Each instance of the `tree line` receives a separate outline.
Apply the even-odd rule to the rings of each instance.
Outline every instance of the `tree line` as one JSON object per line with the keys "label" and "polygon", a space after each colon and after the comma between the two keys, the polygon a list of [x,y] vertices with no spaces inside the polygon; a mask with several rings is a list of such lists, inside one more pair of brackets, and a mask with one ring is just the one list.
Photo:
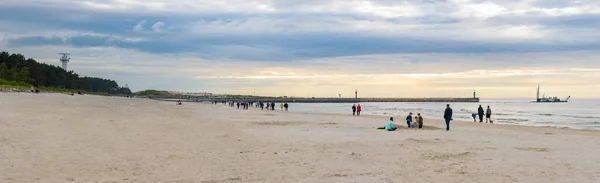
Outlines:
{"label": "tree line", "polygon": [[2,51],[0,54],[0,79],[25,83],[30,84],[37,88],[41,86],[48,87],[54,87],[78,90],[82,90],[92,92],[105,92],[111,94],[131,94],[131,91],[127,88],[118,86],[117,81],[94,77],[81,77],[73,71],[67,71],[60,67],[44,63],[40,63],[31,58],[26,58],[21,54],[12,54]]}

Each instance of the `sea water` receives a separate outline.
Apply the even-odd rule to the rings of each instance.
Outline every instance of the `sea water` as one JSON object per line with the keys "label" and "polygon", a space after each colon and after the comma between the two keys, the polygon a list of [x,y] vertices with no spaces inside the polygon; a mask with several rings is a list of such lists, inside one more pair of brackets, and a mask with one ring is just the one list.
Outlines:
{"label": "sea water", "polygon": [[[542,126],[591,130],[600,130],[600,99],[573,99],[567,103],[536,103],[529,100],[516,100],[483,100],[479,103],[449,103],[454,112],[453,116],[454,120],[467,121],[473,121],[472,114],[476,112],[480,104],[485,110],[489,105],[492,110],[492,119],[494,123],[533,126]],[[388,116],[403,119],[411,112],[415,114],[420,113],[424,118],[435,119],[433,118],[442,119],[444,112],[446,103],[396,102],[388,103],[360,103],[362,107],[362,114]],[[298,111],[345,114],[352,115],[352,103],[295,103],[290,105],[290,109]]]}

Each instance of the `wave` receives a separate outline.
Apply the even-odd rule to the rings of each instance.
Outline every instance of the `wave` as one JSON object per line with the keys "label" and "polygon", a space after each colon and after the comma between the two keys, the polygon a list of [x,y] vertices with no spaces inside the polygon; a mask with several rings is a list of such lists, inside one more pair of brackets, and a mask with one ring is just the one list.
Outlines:
{"label": "wave", "polygon": [[408,111],[412,110],[416,111],[423,110],[429,110],[431,109],[417,108],[394,108],[396,107],[392,108],[378,108],[375,107],[371,109],[386,111]]}
{"label": "wave", "polygon": [[529,121],[528,119],[524,119],[510,118],[497,118],[496,120],[504,122],[509,121],[523,122],[527,122]]}
{"label": "wave", "polygon": [[557,116],[568,117],[574,118],[587,119],[600,119],[600,117],[594,116],[585,116],[569,115],[559,115]]}
{"label": "wave", "polygon": [[598,116],[586,116],[570,115],[560,115],[559,113],[559,115],[547,113],[539,113],[535,115],[544,116],[551,116],[566,117],[570,118],[585,119],[600,119],[600,117]]}

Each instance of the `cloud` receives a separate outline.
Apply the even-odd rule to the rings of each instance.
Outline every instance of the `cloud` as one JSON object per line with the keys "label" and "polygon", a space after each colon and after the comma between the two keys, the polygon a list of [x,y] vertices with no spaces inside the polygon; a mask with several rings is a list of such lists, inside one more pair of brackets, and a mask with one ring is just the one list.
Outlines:
{"label": "cloud", "polygon": [[[138,23],[138,24],[133,27],[133,31],[137,32],[141,32],[144,31],[144,27],[143,27],[146,22],[147,21],[143,20]],[[154,26],[153,27],[154,29]]]}
{"label": "cloud", "polygon": [[163,26],[164,28],[165,24],[164,22],[158,22],[154,24],[151,29],[152,29],[152,33],[153,32],[159,33],[163,31]]}
{"label": "cloud", "polygon": [[148,22],[145,20],[141,20],[140,22],[133,27],[133,31],[136,32],[140,33],[147,32],[155,33],[159,33],[163,32],[163,29],[165,25],[165,22],[157,22],[152,25],[149,30],[144,29],[144,25]]}
{"label": "cloud", "polygon": [[[533,78],[554,78],[551,74],[534,75],[513,72],[551,70],[553,74],[575,79],[570,73],[584,71],[568,69],[600,69],[595,61],[600,45],[596,40],[600,40],[600,2],[593,1],[529,0],[438,0],[400,1],[382,0],[358,1],[336,0],[312,1],[288,0],[263,0],[251,1],[233,0],[211,1],[204,0],[150,1],[92,0],[80,1],[54,0],[51,4],[44,0],[19,1],[15,0],[2,0],[0,4],[0,48],[15,51],[54,62],[55,52],[72,51],[75,65],[79,64],[80,71],[110,77],[112,72],[116,79],[132,83],[132,77],[144,78],[151,73],[161,77],[153,79],[162,83],[147,82],[138,88],[160,87],[187,90],[199,89],[187,85],[220,87],[235,90],[237,85],[246,90],[257,90],[249,85],[269,88],[302,80],[318,89],[339,78],[351,77],[388,79],[403,78],[455,77],[447,73],[455,73],[467,77],[487,77],[471,73],[480,71],[498,75],[506,74],[521,81]],[[367,79],[356,82],[395,85],[409,84],[397,81],[376,82]],[[471,86],[468,82],[434,82],[440,86],[453,83],[459,86]],[[525,86],[518,83],[494,80],[496,85]],[[186,86],[176,85],[171,81],[186,81]],[[51,48],[52,52],[35,50]],[[200,81],[212,83],[208,86]],[[68,15],[55,12],[68,12]],[[588,77],[594,74],[585,72]],[[167,73],[164,68],[171,68]]]}

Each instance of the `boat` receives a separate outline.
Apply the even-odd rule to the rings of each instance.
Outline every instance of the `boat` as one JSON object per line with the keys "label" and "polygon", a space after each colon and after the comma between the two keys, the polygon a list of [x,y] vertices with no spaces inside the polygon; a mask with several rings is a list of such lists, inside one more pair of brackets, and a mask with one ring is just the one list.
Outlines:
{"label": "boat", "polygon": [[551,103],[568,102],[570,100],[571,96],[569,96],[564,100],[559,99],[561,98],[555,97],[545,97],[545,95],[544,93],[540,99],[540,87],[538,84],[537,93],[537,98],[535,102],[542,103]]}

